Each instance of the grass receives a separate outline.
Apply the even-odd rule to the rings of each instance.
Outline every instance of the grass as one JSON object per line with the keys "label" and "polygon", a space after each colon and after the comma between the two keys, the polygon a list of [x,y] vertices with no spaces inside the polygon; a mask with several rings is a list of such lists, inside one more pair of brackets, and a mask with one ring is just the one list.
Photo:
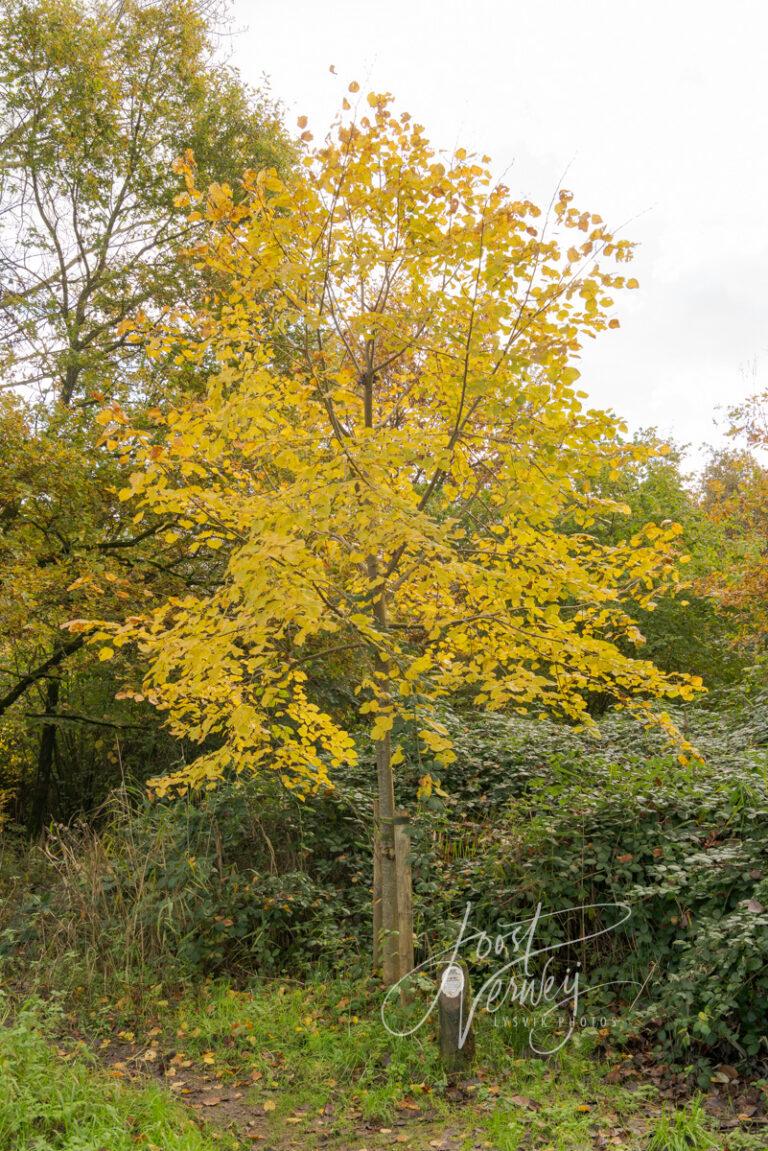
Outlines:
{"label": "grass", "polygon": [[[432,1025],[405,1039],[388,1035],[379,1017],[380,989],[372,981],[299,983],[285,981],[238,989],[213,981],[175,999],[156,1001],[154,1010],[130,1017],[130,1004],[106,1000],[63,1013],[36,1005],[20,1008],[0,1032],[0,1147],[23,1151],[122,1151],[138,1147],[178,1151],[264,1147],[290,1151],[296,1148],[379,1151],[397,1141],[408,1151],[449,1148],[453,1151],[583,1151],[597,1147],[627,1151],[757,1151],[764,1143],[742,1132],[729,1132],[727,1143],[714,1133],[700,1099],[677,1111],[664,1111],[653,1086],[635,1083],[632,1088],[606,1080],[609,1067],[592,1049],[591,1037],[577,1037],[550,1059],[526,1058],[509,1033],[482,1019],[477,1028],[478,1060],[464,1074],[449,1080],[440,1064]],[[210,1123],[206,1130],[170,1092],[187,1084],[191,1103],[205,1092],[241,1099],[237,1114],[197,1104]],[[85,1050],[84,1037],[112,1068],[111,1075]]]}
{"label": "grass", "polygon": [[[433,1020],[414,1035],[399,1039],[386,1033],[379,1014],[381,990],[374,982],[322,982],[302,984],[285,981],[238,990],[224,983],[211,983],[132,1022],[123,1002],[101,1004],[84,1025],[89,1034],[100,1037],[107,1058],[112,1045],[124,1063],[128,1045],[139,1066],[146,1050],[174,1050],[175,1066],[183,1077],[195,1072],[244,1089],[247,1105],[261,1117],[270,1146],[279,1145],[288,1131],[308,1146],[336,1139],[340,1146],[374,1146],[379,1133],[396,1129],[407,1136],[410,1147],[425,1147],[449,1130],[458,1144],[512,1151],[519,1145],[569,1151],[592,1145],[593,1133],[627,1131],[626,1148],[642,1148],[631,1128],[653,1093],[642,1089],[633,1092],[605,1082],[605,1067],[590,1056],[590,1041],[582,1036],[549,1060],[523,1058],[519,1038],[481,1018],[477,1026],[478,1062],[457,1082],[449,1081],[439,1061]],[[403,1012],[402,1022],[422,1008],[418,1003]],[[153,1054],[151,1067],[162,1062]]]}
{"label": "grass", "polygon": [[[256,1104],[274,1103],[273,1116],[278,1120],[301,1108],[317,1111],[331,1106],[339,1114],[358,1115],[365,1121],[389,1123],[401,1112],[426,1112],[435,1117],[447,1117],[455,1086],[449,1081],[439,1059],[434,1018],[414,1034],[398,1038],[385,1031],[379,1012],[381,990],[374,982],[294,984],[285,982],[239,992],[226,985],[212,984],[201,995],[180,1001],[175,1020],[174,1042],[193,1063],[208,1059],[220,1075],[236,1077],[246,1072],[256,1081],[251,1094]],[[495,1104],[504,1083],[513,1091],[524,1085],[546,1089],[546,1081],[556,1077],[572,1091],[602,1092],[600,1068],[586,1057],[587,1041],[567,1046],[551,1060],[521,1059],[519,1041],[479,1016],[476,1029],[480,1059],[465,1091],[480,1103]],[[398,1013],[404,1028],[422,1013],[425,1002],[417,1002]]]}
{"label": "grass", "polygon": [[[135,1151],[137,1146],[174,1151],[210,1151],[212,1140],[160,1085],[148,1084],[139,1090],[114,1081],[84,1058],[70,1059],[47,1041],[40,1010],[25,1008],[0,1029],[0,1147],[21,1151],[95,1151],[104,1147],[112,1151]],[[215,1138],[214,1144],[223,1148],[236,1146],[230,1140]]]}
{"label": "grass", "polygon": [[707,1118],[700,1099],[694,1098],[686,1108],[663,1113],[653,1128],[648,1144],[648,1151],[711,1151],[716,1145],[708,1128]]}

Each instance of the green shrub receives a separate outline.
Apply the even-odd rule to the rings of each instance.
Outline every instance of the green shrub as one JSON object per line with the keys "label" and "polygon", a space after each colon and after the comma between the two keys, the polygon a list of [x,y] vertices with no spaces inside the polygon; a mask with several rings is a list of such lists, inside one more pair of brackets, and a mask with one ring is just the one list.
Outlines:
{"label": "green shrub", "polygon": [[118,977],[127,984],[170,982],[223,970],[265,974],[330,967],[359,945],[356,928],[369,897],[366,880],[367,827],[340,797],[316,801],[311,820],[298,802],[278,788],[254,783],[227,786],[191,802],[151,803],[116,792],[96,829],[83,824],[52,829],[42,850],[32,849],[27,858],[32,885],[20,899],[18,881],[9,887],[0,924],[0,954],[11,968],[27,970],[31,963],[48,986],[107,983]]}
{"label": "green shrub", "polygon": [[[623,928],[559,953],[561,965],[582,961],[587,985],[632,981],[610,999],[608,993],[589,1001],[589,1007],[624,1012],[625,1025],[652,1039],[666,1059],[704,1069],[713,1062],[765,1059],[768,1054],[768,754],[762,748],[764,720],[757,707],[743,724],[703,709],[688,716],[706,759],[704,766],[682,765],[620,718],[608,718],[603,742],[591,749],[584,738],[540,722],[539,770],[493,818],[461,832],[458,853],[432,853],[422,885],[450,891],[454,918],[469,899],[474,903],[473,922],[487,931],[530,913],[540,900],[545,911],[621,902],[630,905],[633,916]],[[609,914],[596,907],[590,916],[557,916],[541,926],[540,939],[566,941],[606,926]],[[627,1012],[636,990],[648,981],[634,1013]],[[521,745],[521,761],[527,773],[528,741]]]}
{"label": "green shrub", "polygon": [[[458,754],[457,762],[440,773],[442,792],[416,803],[419,776],[438,771],[407,746],[397,799],[412,811],[417,963],[451,943],[467,903],[473,903],[472,922],[486,931],[530,914],[539,901],[547,912],[592,905],[592,912],[554,915],[540,926],[539,939],[562,943],[606,925],[609,914],[598,905],[626,901],[633,915],[623,928],[558,952],[560,966],[581,961],[585,985],[610,984],[585,1003],[591,1013],[615,1012],[621,1032],[651,1041],[667,1060],[705,1072],[713,1063],[765,1060],[768,981],[768,706],[759,695],[748,704],[693,708],[679,717],[706,756],[705,766],[680,765],[655,733],[643,733],[624,716],[606,716],[600,742],[548,721],[445,714]],[[0,923],[0,947],[9,965],[44,984],[96,987],[117,977],[130,988],[218,973],[316,975],[325,971],[366,969],[370,950],[371,821],[374,780],[372,749],[361,739],[359,766],[338,777],[336,791],[301,803],[269,780],[227,785],[193,800],[153,804],[116,795],[99,828],[58,829],[37,858],[31,890],[20,900],[18,876]],[[639,986],[646,985],[633,1011],[629,1010]]]}

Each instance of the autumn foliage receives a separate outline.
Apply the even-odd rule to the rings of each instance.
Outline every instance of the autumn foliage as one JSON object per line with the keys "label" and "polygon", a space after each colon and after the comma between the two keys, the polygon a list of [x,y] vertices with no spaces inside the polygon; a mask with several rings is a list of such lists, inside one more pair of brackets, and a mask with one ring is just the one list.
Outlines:
{"label": "autumn foliage", "polygon": [[103,414],[107,435],[135,465],[126,499],[168,520],[191,552],[222,551],[227,558],[217,585],[171,599],[157,613],[99,632],[105,659],[119,645],[137,639],[148,661],[145,688],[178,732],[201,744],[202,754],[157,787],[200,785],[234,772],[277,770],[288,787],[315,788],[356,755],[348,720],[319,703],[309,679],[333,654],[378,744],[392,743],[392,764],[399,759],[398,737],[409,724],[418,730],[425,762],[450,763],[451,743],[435,715],[435,702],[458,693],[482,708],[556,712],[579,724],[590,724],[590,694],[603,692],[620,704],[690,696],[698,684],[684,675],[663,674],[636,651],[643,641],[632,616],[679,580],[678,527],[647,525],[624,543],[600,544],[592,528],[620,506],[594,493],[597,479],[640,450],[621,443],[622,425],[606,413],[585,409],[576,386],[580,343],[612,326],[613,293],[637,285],[624,271],[632,249],[561,190],[549,215],[493,181],[487,162],[460,151],[441,159],[408,114],[395,115],[389,95],[371,94],[319,148],[307,146],[297,172],[285,180],[269,169],[244,173],[241,186],[198,188],[192,155],[179,162],[191,219],[205,225],[192,257],[219,285],[204,307],[174,312],[154,333],[151,354],[210,365],[206,396],[137,425],[115,406]]}

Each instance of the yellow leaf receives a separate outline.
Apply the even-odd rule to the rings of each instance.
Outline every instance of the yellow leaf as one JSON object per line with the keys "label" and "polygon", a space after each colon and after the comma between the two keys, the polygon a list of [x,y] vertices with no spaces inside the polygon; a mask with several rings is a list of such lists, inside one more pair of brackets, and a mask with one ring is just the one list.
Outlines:
{"label": "yellow leaf", "polygon": [[386,734],[392,730],[394,719],[392,714],[383,713],[378,715],[371,730],[371,737],[374,741],[381,740]]}

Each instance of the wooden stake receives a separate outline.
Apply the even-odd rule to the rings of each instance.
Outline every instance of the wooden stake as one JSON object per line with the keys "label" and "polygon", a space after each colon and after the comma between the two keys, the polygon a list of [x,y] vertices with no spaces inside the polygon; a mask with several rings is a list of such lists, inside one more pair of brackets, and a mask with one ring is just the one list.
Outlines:
{"label": "wooden stake", "polygon": [[381,846],[380,822],[380,808],[378,798],[373,804],[374,814],[373,849],[373,940],[372,963],[374,975],[379,975],[382,965],[382,942],[381,935],[383,923],[382,910]]}
{"label": "wooden stake", "polygon": [[409,816],[406,811],[400,809],[395,813],[394,830],[398,900],[398,947],[400,962],[400,978],[414,970],[413,912],[412,905],[412,878],[410,852]]}
{"label": "wooden stake", "polygon": [[398,891],[394,839],[394,784],[391,757],[390,735],[386,733],[375,745],[376,751],[379,807],[379,818],[382,930],[381,937],[382,978],[387,987],[395,985],[400,977],[400,964],[398,944]]}
{"label": "wooden stake", "polygon": [[474,1055],[475,1044],[473,1031],[470,1024],[472,1004],[468,970],[463,962],[455,961],[444,966],[440,974],[440,991],[438,1000],[439,1016],[439,1039],[441,1060],[448,1072],[458,1071],[470,1063]]}

